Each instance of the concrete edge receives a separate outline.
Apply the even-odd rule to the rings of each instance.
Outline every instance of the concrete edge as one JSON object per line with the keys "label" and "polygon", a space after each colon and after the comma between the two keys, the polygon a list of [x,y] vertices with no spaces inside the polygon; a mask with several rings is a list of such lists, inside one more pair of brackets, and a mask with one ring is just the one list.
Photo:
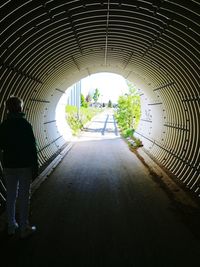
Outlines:
{"label": "concrete edge", "polygon": [[66,154],[70,151],[73,145],[73,143],[69,143],[60,153],[47,167],[43,172],[41,172],[39,176],[32,182],[31,187],[31,197],[37,189],[38,189],[41,184],[42,183],[43,183],[56,167],[62,160]]}
{"label": "concrete edge", "polygon": [[172,194],[174,199],[175,200],[185,206],[189,206],[195,209],[199,209],[199,204],[183,189],[174,181],[172,177],[156,163],[145,151],[143,147],[137,149],[136,154],[140,158],[142,158],[143,163],[148,166],[148,168],[151,173],[155,173],[160,180],[161,180],[162,184],[168,188]]}

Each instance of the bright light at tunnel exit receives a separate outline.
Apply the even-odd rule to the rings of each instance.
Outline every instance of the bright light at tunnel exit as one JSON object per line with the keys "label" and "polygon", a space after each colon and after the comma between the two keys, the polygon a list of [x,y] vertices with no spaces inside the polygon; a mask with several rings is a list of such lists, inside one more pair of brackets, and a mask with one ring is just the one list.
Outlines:
{"label": "bright light at tunnel exit", "polygon": [[101,95],[99,101],[102,102],[108,103],[109,99],[110,101],[111,99],[112,103],[117,103],[119,96],[124,94],[128,92],[128,87],[126,81],[121,75],[110,73],[100,73],[98,74],[94,74],[85,78],[81,80],[81,91],[84,96],[85,96],[89,93],[93,93],[96,88],[98,88],[100,92]]}
{"label": "bright light at tunnel exit", "polygon": [[[120,95],[123,95],[128,92],[128,86],[125,79],[120,75],[106,72],[107,73],[101,73],[93,74],[81,80],[81,93],[85,96],[89,93],[93,93],[96,88],[98,88],[100,92],[100,96],[99,101],[102,103],[108,103],[109,99],[113,103],[117,103],[117,101]],[[58,130],[63,137],[66,141],[70,141],[72,138],[72,134],[71,130],[66,121],[65,108],[67,101],[68,97],[67,92],[68,87],[66,90],[66,94],[61,97],[57,105],[56,110],[56,119]]]}

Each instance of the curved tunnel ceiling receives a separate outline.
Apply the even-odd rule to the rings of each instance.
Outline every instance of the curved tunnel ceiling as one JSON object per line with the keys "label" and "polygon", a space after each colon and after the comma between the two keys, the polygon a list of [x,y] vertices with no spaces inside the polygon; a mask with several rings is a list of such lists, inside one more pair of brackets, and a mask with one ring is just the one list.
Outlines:
{"label": "curved tunnel ceiling", "polygon": [[121,75],[133,82],[140,93],[142,106],[142,118],[136,134],[144,142],[144,147],[151,155],[194,192],[199,194],[200,186],[200,174],[199,170],[200,152],[199,123],[200,117],[199,94],[200,24],[200,2],[196,0],[118,0],[104,1],[74,0],[70,1],[52,0],[47,1],[41,0],[34,1],[12,0],[8,1],[4,0],[0,5],[0,95],[1,121],[5,114],[3,103],[9,95],[14,94],[22,97],[25,102],[25,111],[33,126],[38,142],[40,163],[41,167],[56,154],[65,142],[58,132],[55,121],[55,108],[58,101],[68,86],[93,73],[104,71],[116,73]]}

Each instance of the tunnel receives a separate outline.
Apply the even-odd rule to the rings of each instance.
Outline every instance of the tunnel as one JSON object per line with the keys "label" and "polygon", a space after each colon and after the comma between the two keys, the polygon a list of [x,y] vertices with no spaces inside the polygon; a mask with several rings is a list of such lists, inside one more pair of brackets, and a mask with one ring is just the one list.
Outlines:
{"label": "tunnel", "polygon": [[126,79],[132,82],[140,94],[142,113],[140,123],[136,131],[136,136],[142,141],[144,150],[157,162],[164,168],[185,188],[195,195],[200,196],[200,174],[199,170],[200,154],[199,146],[200,140],[199,125],[200,121],[199,92],[200,81],[199,77],[200,69],[200,2],[196,0],[181,1],[175,0],[72,0],[68,1],[56,0],[3,0],[0,5],[0,47],[0,110],[1,122],[5,117],[5,109],[4,102],[11,94],[21,97],[24,102],[24,110],[28,119],[31,123],[37,140],[40,169],[48,165],[66,146],[66,141],[57,129],[55,114],[56,107],[59,100],[69,86],[92,74],[103,72],[108,72],[121,75]]}

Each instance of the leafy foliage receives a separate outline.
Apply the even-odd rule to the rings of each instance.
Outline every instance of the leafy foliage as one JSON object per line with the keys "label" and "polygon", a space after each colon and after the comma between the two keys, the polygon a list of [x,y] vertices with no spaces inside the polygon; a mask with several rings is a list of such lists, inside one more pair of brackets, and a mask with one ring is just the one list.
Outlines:
{"label": "leafy foliage", "polygon": [[98,88],[96,88],[94,94],[93,95],[93,99],[95,103],[97,102],[100,96],[100,92]]}
{"label": "leafy foliage", "polygon": [[80,113],[78,117],[78,110],[76,106],[72,106],[68,105],[66,107],[66,115],[67,121],[69,125],[72,130],[73,135],[77,135],[87,122],[89,121],[97,114],[102,111],[99,109],[93,108],[87,107],[89,108],[81,107],[80,109]]}
{"label": "leafy foliage", "polygon": [[83,107],[87,108],[89,104],[86,100],[83,94],[81,94],[81,107]]}
{"label": "leafy foliage", "polygon": [[123,132],[122,133],[125,138],[130,137],[132,137],[134,133],[134,129],[130,128],[123,130]]}
{"label": "leafy foliage", "polygon": [[116,113],[116,117],[119,127],[124,131],[126,131],[126,135],[129,134],[136,129],[139,123],[141,114],[140,100],[140,96],[137,93],[132,84],[128,82],[129,89],[129,93],[124,95],[120,96],[118,100],[118,108]]}
{"label": "leafy foliage", "polygon": [[83,127],[83,125],[80,119],[79,118],[78,114],[78,110],[76,106],[72,106],[68,105],[66,107],[66,115],[67,121],[69,125],[72,130],[73,135],[74,135],[78,134],[79,130]]}

